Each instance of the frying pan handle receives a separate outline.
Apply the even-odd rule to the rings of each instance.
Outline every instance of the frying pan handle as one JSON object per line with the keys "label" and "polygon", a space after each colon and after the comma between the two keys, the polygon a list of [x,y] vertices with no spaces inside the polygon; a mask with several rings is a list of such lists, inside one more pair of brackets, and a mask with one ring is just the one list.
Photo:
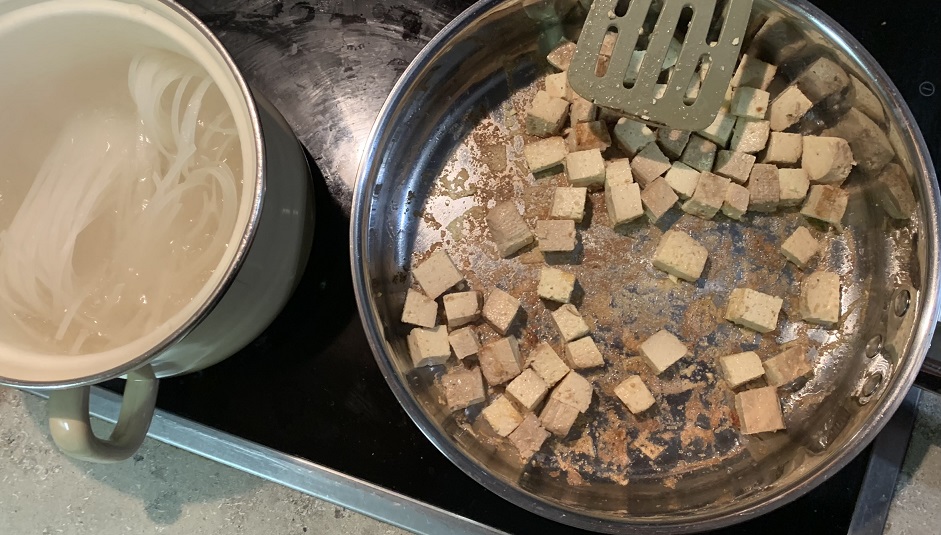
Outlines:
{"label": "frying pan handle", "polygon": [[923,363],[921,369],[916,378],[915,385],[923,389],[939,394],[941,394],[941,323],[935,329],[930,347]]}

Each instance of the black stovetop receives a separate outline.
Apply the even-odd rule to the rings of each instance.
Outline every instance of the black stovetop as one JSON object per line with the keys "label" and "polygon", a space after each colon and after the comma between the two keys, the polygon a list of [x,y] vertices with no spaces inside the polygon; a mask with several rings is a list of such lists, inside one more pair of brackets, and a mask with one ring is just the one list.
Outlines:
{"label": "black stovetop", "polygon": [[[305,2],[193,1],[185,3],[217,32],[253,85],[281,109],[324,173],[315,172],[316,222],[314,253],[299,288],[282,313],[259,338],[235,356],[202,372],[161,381],[158,407],[175,414],[350,475],[511,533],[573,533],[578,531],[552,522],[504,501],[463,474],[429,443],[400,407],[375,364],[356,310],[348,261],[350,167],[331,141],[338,135],[353,146],[367,135],[362,126],[376,116],[381,99],[409,58],[381,58],[388,75],[379,83],[371,78],[358,126],[342,125],[338,115],[324,116],[343,84],[352,84],[380,48],[400,39],[400,55],[415,54],[422,43],[467,4],[459,1],[345,1],[342,8]],[[936,158],[941,157],[941,97],[933,87],[941,87],[941,65],[935,54],[941,47],[941,9],[935,0],[917,0],[906,2],[819,0],[815,2],[854,34],[880,61],[910,105]],[[767,515],[723,531],[727,533],[846,532],[869,455],[868,449],[838,474],[802,498]],[[280,66],[268,66],[259,56],[290,55]],[[322,44],[338,39],[342,47],[322,54],[313,41]],[[307,80],[327,80],[333,91],[314,90]]]}

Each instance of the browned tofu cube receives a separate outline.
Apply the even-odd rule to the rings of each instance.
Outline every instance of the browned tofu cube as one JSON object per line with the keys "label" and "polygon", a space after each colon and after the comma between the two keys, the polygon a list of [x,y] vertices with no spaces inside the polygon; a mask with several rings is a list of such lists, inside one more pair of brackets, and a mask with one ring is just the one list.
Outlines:
{"label": "browned tofu cube", "polygon": [[471,369],[459,369],[450,371],[442,377],[442,384],[444,388],[448,407],[450,411],[461,410],[470,406],[483,402],[486,398],[482,375],[479,368],[475,367]]}
{"label": "browned tofu cube", "polygon": [[595,149],[606,150],[611,144],[611,139],[606,124],[602,121],[592,121],[590,122],[578,123],[573,126],[571,135],[574,142],[574,146],[573,151],[581,151]]}
{"label": "browned tofu cube", "polygon": [[656,223],[679,199],[672,187],[667,182],[665,178],[659,177],[641,191],[641,199],[644,210],[651,222]]}
{"label": "browned tofu cube", "polygon": [[849,193],[836,186],[824,185],[813,185],[801,210],[801,214],[809,218],[813,218],[832,225],[838,229],[842,229],[842,219],[848,203]]}
{"label": "browned tofu cube", "polygon": [[753,168],[748,185],[749,197],[749,209],[754,211],[763,212],[774,212],[778,207],[780,196],[780,186],[777,167],[769,164],[756,164]]}
{"label": "browned tofu cube", "polygon": [[469,326],[452,331],[448,335],[448,341],[454,353],[459,359],[463,360],[468,357],[477,355],[480,349],[480,345],[478,337],[473,327]]}
{"label": "browned tofu cube", "polygon": [[481,310],[481,297],[479,292],[475,291],[467,291],[448,294],[443,297],[443,301],[448,324],[448,327],[453,328],[458,327],[477,320],[480,316]]}
{"label": "browned tofu cube", "polygon": [[535,234],[539,245],[539,249],[544,252],[569,252],[574,250],[576,245],[576,235],[575,224],[574,220],[564,219],[562,220],[540,220],[536,222]]}
{"label": "browned tofu cube", "polygon": [[520,424],[508,437],[509,441],[516,447],[519,452],[522,459],[527,460],[540,450],[543,444],[550,434],[541,424],[535,414],[529,413]]}
{"label": "browned tofu cube", "polygon": [[739,117],[736,121],[732,138],[730,144],[730,150],[737,152],[741,152],[753,154],[765,149],[770,133],[770,125],[769,121],[751,119],[743,117]]}
{"label": "browned tofu cube", "polygon": [[822,135],[842,138],[847,140],[855,157],[858,167],[867,173],[876,173],[895,157],[895,152],[887,136],[875,122],[859,110],[851,108],[833,127],[824,131]]}
{"label": "browned tofu cube", "polygon": [[735,395],[735,407],[739,418],[742,434],[753,434],[777,431],[785,429],[779,398],[775,387],[771,386],[748,390]]}
{"label": "browned tofu cube", "polygon": [[582,376],[574,371],[571,371],[557,384],[550,395],[550,400],[556,400],[572,407],[583,413],[586,412],[590,404],[593,390],[591,384]]}
{"label": "browned tofu cube", "polygon": [[806,68],[794,82],[812,103],[816,103],[846,88],[849,83],[849,78],[844,69],[828,58],[821,57]]}
{"label": "browned tofu cube", "polygon": [[591,102],[573,93],[571,100],[570,122],[572,126],[582,123],[594,121],[597,115],[597,107]]}
{"label": "browned tofu cube", "polygon": [[720,176],[728,178],[737,183],[742,184],[746,183],[749,177],[756,160],[754,155],[741,152],[722,150],[718,152],[713,172]]}
{"label": "browned tofu cube", "polygon": [[561,98],[553,97],[544,91],[538,91],[527,109],[525,121],[526,130],[529,134],[542,137],[550,136],[559,132],[564,124],[568,114],[569,103]]}
{"label": "browned tofu cube", "polygon": [[808,177],[812,183],[840,185],[845,181],[855,164],[854,156],[849,145],[846,140],[836,137],[807,136],[803,138],[803,151],[801,163],[802,169],[807,172]]}
{"label": "browned tofu cube", "polygon": [[[496,204],[488,213],[486,220],[490,233],[499,253],[503,257],[508,257],[533,242],[535,238],[532,232],[520,214],[515,204],[511,201],[504,201]],[[440,292],[433,297],[436,297],[444,292]]]}
{"label": "browned tofu cube", "polygon": [[689,140],[681,157],[681,162],[691,167],[700,171],[711,171],[715,160],[717,148],[716,144],[698,135],[692,135]]}
{"label": "browned tofu cube", "polygon": [[896,219],[910,219],[915,213],[917,206],[913,191],[907,175],[901,166],[890,162],[880,173],[877,180],[879,186],[878,191],[880,204],[889,216]]}
{"label": "browned tofu cube", "polygon": [[580,413],[577,409],[558,400],[550,398],[545,405],[540,415],[540,421],[546,430],[554,435],[562,437],[567,436]]}
{"label": "browned tofu cube", "polygon": [[771,129],[775,131],[783,131],[799,121],[814,105],[801,91],[797,86],[791,85],[783,91],[770,103],[768,117]]}
{"label": "browned tofu cube", "polygon": [[516,378],[522,371],[517,339],[513,337],[504,337],[491,342],[483,346],[479,352],[479,363],[484,376],[490,386],[499,385]]}
{"label": "browned tofu cube", "polygon": [[703,172],[701,175],[693,196],[682,205],[682,209],[686,212],[704,219],[711,219],[723,206],[726,196],[727,189],[730,183],[730,179],[707,172]]}
{"label": "browned tofu cube", "polygon": [[532,411],[544,398],[548,392],[549,386],[533,369],[526,369],[508,384],[505,392],[508,397],[526,409]]}
{"label": "browned tofu cube", "polygon": [[656,143],[649,143],[634,157],[631,163],[632,173],[635,180],[640,186],[645,188],[655,180],[671,168],[671,163],[667,157],[662,153],[659,147]]}
{"label": "browned tofu cube", "polygon": [[548,54],[546,58],[547,60],[552,66],[561,71],[566,71],[568,70],[576,50],[576,44],[569,41],[565,41],[559,45]]}
{"label": "browned tofu cube", "polygon": [[786,387],[800,378],[810,375],[813,371],[813,364],[807,357],[805,345],[795,345],[767,360],[763,364],[768,383],[774,387]]}
{"label": "browned tofu cube", "polygon": [[657,132],[657,141],[664,155],[672,159],[678,159],[682,154],[691,136],[691,132],[683,130],[670,129],[666,128],[660,128]]}
{"label": "browned tofu cube", "polygon": [[496,287],[488,296],[484,304],[482,314],[484,318],[496,331],[502,335],[507,333],[512,325],[520,309],[520,303],[518,299]]}
{"label": "browned tofu cube", "polygon": [[725,200],[723,204],[722,211],[728,218],[739,220],[747,211],[749,206],[750,196],[749,190],[745,187],[735,183],[731,183],[728,187]]}

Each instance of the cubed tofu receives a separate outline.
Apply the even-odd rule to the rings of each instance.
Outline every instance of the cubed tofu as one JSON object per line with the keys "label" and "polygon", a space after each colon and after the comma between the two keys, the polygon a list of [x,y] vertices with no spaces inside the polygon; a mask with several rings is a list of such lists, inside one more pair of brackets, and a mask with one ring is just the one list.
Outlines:
{"label": "cubed tofu", "polygon": [[570,41],[566,41],[560,44],[547,55],[546,59],[552,66],[561,71],[566,71],[568,70],[576,50],[576,44]]}
{"label": "cubed tofu", "polygon": [[639,376],[632,375],[620,383],[615,387],[614,392],[619,399],[627,406],[631,413],[635,414],[639,414],[647,410],[654,405],[655,399],[643,381]]}
{"label": "cubed tofu", "polygon": [[636,81],[641,65],[646,54],[646,51],[642,50],[634,50],[625,75],[625,83],[632,83]]}
{"label": "cubed tofu", "polygon": [[563,99],[549,96],[545,91],[538,91],[526,111],[525,127],[528,134],[536,136],[545,137],[557,134],[565,123],[568,113],[569,103]]}
{"label": "cubed tofu", "polygon": [[750,202],[750,194],[749,189],[739,184],[731,183],[728,187],[722,209],[723,214],[732,219],[739,220],[748,210]]}
{"label": "cubed tofu", "polygon": [[651,222],[655,223],[664,215],[668,212],[679,199],[664,177],[660,177],[655,180],[646,186],[640,194],[644,210]]}
{"label": "cubed tofu", "polygon": [[570,118],[570,123],[573,127],[578,124],[595,121],[597,114],[597,108],[592,102],[574,94],[571,99]]}
{"label": "cubed tofu", "polygon": [[799,309],[803,320],[809,323],[817,324],[828,328],[836,325],[840,318],[840,278],[838,274],[826,271],[819,271],[805,275],[801,285],[801,291],[799,303]]}
{"label": "cubed tofu", "polygon": [[700,171],[696,170],[681,162],[674,162],[665,175],[665,179],[668,185],[672,188],[679,198],[685,200],[692,196],[699,181]]}
{"label": "cubed tofu", "polygon": [[590,330],[588,326],[574,305],[568,304],[564,304],[556,310],[551,313],[553,321],[560,333],[562,340],[566,342],[582,337],[588,334]]}
{"label": "cubed tofu", "polygon": [[879,174],[877,180],[877,194],[881,205],[889,216],[896,219],[910,219],[914,214],[917,208],[916,200],[907,174],[902,167],[894,163],[889,163]]}
{"label": "cubed tofu", "polygon": [[450,350],[447,329],[444,325],[431,328],[415,327],[407,337],[407,343],[414,368],[444,364],[450,356]]}
{"label": "cubed tofu", "polygon": [[570,88],[569,88],[567,72],[562,72],[550,74],[545,77],[545,91],[552,97],[564,99],[568,99]]}
{"label": "cubed tofu", "polygon": [[781,251],[784,256],[802,270],[806,268],[813,256],[817,254],[820,250],[820,244],[806,227],[798,227],[784,242],[781,247]]}
{"label": "cubed tofu", "polygon": [[570,371],[555,387],[550,394],[550,400],[555,400],[574,408],[579,412],[583,413],[587,411],[590,405],[593,389],[590,383],[581,375],[574,371]]}
{"label": "cubed tofu", "polygon": [[776,329],[778,315],[783,304],[783,299],[747,288],[737,288],[731,291],[725,318],[729,321],[761,333],[766,333]]}
{"label": "cubed tofu", "polygon": [[435,299],[452,287],[464,280],[463,276],[457,269],[447,252],[443,250],[438,250],[430,255],[427,259],[412,269],[412,275],[427,296],[431,299]]}
{"label": "cubed tofu", "polygon": [[761,377],[764,375],[764,369],[760,357],[753,351],[724,356],[719,359],[723,377],[731,388],[735,388],[743,384]]}
{"label": "cubed tofu", "polygon": [[802,92],[812,103],[816,103],[846,88],[850,82],[848,76],[843,68],[831,60],[822,56],[811,64],[795,79],[794,84],[798,86]]}
{"label": "cubed tofu", "polygon": [[785,130],[801,120],[808,111],[812,108],[813,104],[801,91],[797,86],[791,85],[784,90],[770,103],[768,117],[771,129],[775,131],[781,131]]}
{"label": "cubed tofu", "polygon": [[623,180],[608,180],[605,187],[605,205],[610,224],[614,226],[631,221],[644,214],[640,186]]}
{"label": "cubed tofu", "polygon": [[676,336],[666,330],[660,330],[643,342],[640,346],[641,353],[648,365],[657,375],[661,374],[667,369],[679,360],[688,354],[688,349]]}
{"label": "cubed tofu", "polygon": [[821,132],[823,136],[839,137],[848,141],[852,151],[856,158],[857,166],[867,173],[874,174],[880,170],[895,157],[895,151],[887,136],[875,122],[859,110],[850,108],[834,126]]}
{"label": "cubed tofu", "polygon": [[766,146],[770,132],[770,122],[763,120],[758,120],[741,117],[739,117],[735,124],[730,146],[731,151],[753,154],[763,150]]}
{"label": "cubed tofu", "polygon": [[763,364],[768,384],[774,387],[787,387],[798,379],[810,375],[813,371],[813,364],[807,357],[805,345],[795,345],[767,360]]}
{"label": "cubed tofu", "polygon": [[496,386],[508,382],[521,374],[522,368],[517,339],[511,336],[497,339],[481,347],[478,358],[483,375],[490,386]]}
{"label": "cubed tofu", "polygon": [[654,254],[653,263],[654,267],[684,280],[695,282],[701,275],[708,257],[708,250],[684,232],[675,230],[668,230],[663,235]]}
{"label": "cubed tofu", "polygon": [[533,413],[527,415],[516,429],[508,435],[508,439],[517,449],[520,455],[523,460],[528,460],[539,451],[550,434],[540,423],[539,418]]}
{"label": "cubed tofu", "polygon": [[549,386],[534,370],[529,369],[525,369],[522,373],[511,381],[507,386],[505,392],[508,397],[526,409],[532,411],[544,398],[548,392]]}
{"label": "cubed tofu", "polygon": [[696,132],[701,136],[715,143],[720,147],[727,147],[736,121],[736,117],[730,113],[728,108],[721,108],[712,124],[704,130]]}
{"label": "cubed tofu", "polygon": [[842,229],[842,219],[848,203],[849,193],[836,186],[826,185],[812,185],[800,213],[806,217],[831,224],[838,229]]}
{"label": "cubed tofu", "polygon": [[810,182],[806,172],[802,169],[778,169],[780,188],[780,205],[783,207],[798,206],[805,200],[810,185]]}
{"label": "cubed tofu", "polygon": [[520,310],[520,302],[517,298],[498,288],[494,288],[488,296],[485,301],[482,313],[485,320],[500,334],[504,335],[508,332]]}
{"label": "cubed tofu", "polygon": [[582,151],[594,149],[605,150],[611,146],[611,139],[606,124],[602,121],[592,121],[574,124],[572,128],[572,133],[574,144],[574,151]]}
{"label": "cubed tofu", "polygon": [[580,412],[575,408],[560,401],[550,398],[546,403],[539,417],[541,423],[545,429],[554,435],[564,437],[568,435]]}
{"label": "cubed tofu", "polygon": [[716,144],[698,135],[692,135],[689,140],[681,157],[681,162],[692,168],[702,171],[711,171],[715,160],[717,148]]}
{"label": "cubed tofu", "polygon": [[569,342],[565,346],[565,351],[566,359],[571,368],[578,370],[604,366],[605,362],[602,354],[591,337],[585,335],[585,337]]}
{"label": "cubed tofu", "polygon": [[470,369],[459,368],[448,372],[442,378],[442,384],[444,388],[447,407],[451,411],[461,410],[473,405],[484,402],[486,398],[485,389],[482,376],[479,368],[475,367]]}
{"label": "cubed tofu", "polygon": [[770,386],[747,390],[735,395],[735,408],[738,415],[741,430],[743,434],[753,434],[777,431],[785,429],[779,398],[775,387]]}
{"label": "cubed tofu", "polygon": [[550,212],[550,217],[558,219],[569,219],[576,222],[581,222],[584,217],[585,208],[587,193],[587,188],[583,187],[556,187],[553,193],[553,200]]}
{"label": "cubed tofu", "polygon": [[731,182],[730,179],[707,172],[703,172],[700,176],[700,178],[693,196],[682,205],[682,210],[693,215],[706,219],[711,219],[722,207],[725,200],[728,187]]}
{"label": "cubed tofu", "polygon": [[596,149],[580,151],[567,154],[564,163],[567,176],[570,184],[577,187],[596,188],[603,186],[605,179],[605,164],[600,150]]}
{"label": "cubed tofu", "polygon": [[605,181],[606,185],[611,182],[617,182],[630,183],[634,181],[632,173],[629,159],[624,158],[606,161],[606,176]]}
{"label": "cubed tofu", "polygon": [[408,288],[402,314],[401,321],[404,323],[430,328],[436,325],[437,319],[438,305],[434,300],[430,299],[420,292],[412,289]]}
{"label": "cubed tofu", "polygon": [[683,130],[664,128],[657,129],[656,139],[663,153],[671,159],[679,159],[690,140],[691,132]]}
{"label": "cubed tofu", "polygon": [[617,122],[613,130],[615,140],[624,153],[631,157],[633,157],[649,144],[654,142],[656,138],[654,131],[649,128],[646,124],[621,117]]}
{"label": "cubed tofu", "polygon": [[764,119],[768,109],[770,98],[770,94],[766,91],[755,88],[742,86],[734,90],[730,108],[730,112],[735,116],[761,120]]}
{"label": "cubed tofu", "polygon": [[448,294],[443,297],[443,301],[448,327],[451,328],[459,327],[477,320],[480,316],[481,310],[481,297],[479,292],[475,291],[467,291]]}
{"label": "cubed tofu", "polygon": [[874,93],[860,80],[851,75],[849,76],[852,88],[851,98],[853,99],[853,106],[857,109],[861,111],[875,122],[881,124],[884,120],[884,111],[881,103]]}
{"label": "cubed tofu", "polygon": [[713,171],[717,175],[728,178],[739,184],[746,184],[757,158],[754,155],[741,152],[737,152],[725,150],[720,150],[717,155]]}
{"label": "cubed tofu", "polygon": [[523,416],[506,396],[500,395],[488,404],[480,413],[483,418],[497,435],[505,437],[514,431],[523,421]]}
{"label": "cubed tofu", "polygon": [[535,236],[519,212],[514,202],[510,201],[505,201],[496,204],[487,214],[486,219],[490,233],[499,253],[503,257],[508,257],[535,241]]}
{"label": "cubed tofu", "polygon": [[[781,65],[805,48],[809,41],[797,26],[791,17],[783,13],[773,13],[767,17],[754,34],[747,52],[751,56],[758,56],[767,58],[772,64]],[[761,21],[763,17],[753,17],[752,22]]]}
{"label": "cubed tofu", "polygon": [[565,140],[561,137],[556,136],[539,140],[524,146],[523,152],[531,173],[538,173],[553,168],[562,164],[568,151],[566,147]]}
{"label": "cubed tofu", "polygon": [[560,303],[569,303],[572,294],[574,290],[576,279],[575,275],[552,267],[545,266],[541,268],[539,281],[537,292],[540,298]]}
{"label": "cubed tofu", "polygon": [[533,369],[550,387],[555,385],[570,371],[569,367],[548,343],[542,341],[530,354],[527,360],[527,365]]}
{"label": "cubed tofu", "polygon": [[544,252],[569,252],[574,250],[576,245],[576,238],[575,221],[568,219],[560,220],[540,220],[536,222],[535,233],[538,243],[539,249]]}
{"label": "cubed tofu", "polygon": [[733,88],[742,86],[763,89],[767,89],[774,77],[778,69],[775,65],[767,63],[747,54],[744,54],[732,79],[730,84]]}
{"label": "cubed tofu", "polygon": [[448,341],[454,353],[458,359],[463,360],[469,357],[477,355],[480,349],[479,339],[473,327],[469,326],[452,331],[448,335]]}
{"label": "cubed tofu", "polygon": [[803,138],[803,151],[801,167],[806,171],[811,182],[817,184],[826,184],[839,185],[844,182],[855,164],[854,156],[849,144],[845,139],[834,137],[807,136]]}
{"label": "cubed tofu", "polygon": [[650,143],[641,150],[634,158],[631,162],[632,174],[636,182],[645,188],[655,180],[666,172],[671,166],[669,159],[661,152],[658,145],[654,143]]}
{"label": "cubed tofu", "polygon": [[764,212],[769,213],[775,211],[778,207],[780,199],[780,184],[777,167],[770,164],[755,164],[752,171],[747,188],[749,192],[749,209],[753,211]]}
{"label": "cubed tofu", "polygon": [[800,160],[802,155],[803,143],[801,135],[781,132],[771,132],[763,158],[763,163],[783,165],[796,165]]}

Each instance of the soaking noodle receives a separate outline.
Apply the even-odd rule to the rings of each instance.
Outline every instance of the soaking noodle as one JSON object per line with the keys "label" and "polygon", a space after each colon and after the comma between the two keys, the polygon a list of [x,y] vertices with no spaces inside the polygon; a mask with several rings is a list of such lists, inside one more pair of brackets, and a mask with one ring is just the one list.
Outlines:
{"label": "soaking noodle", "polygon": [[165,51],[148,50],[133,57],[127,70],[126,104],[82,110],[67,120],[50,148],[8,227],[0,233],[0,304],[23,338],[42,350],[74,354],[106,350],[133,341],[166,321],[190,301],[219,264],[235,225],[241,181],[240,144],[233,117],[216,85],[202,68],[190,60]]}

